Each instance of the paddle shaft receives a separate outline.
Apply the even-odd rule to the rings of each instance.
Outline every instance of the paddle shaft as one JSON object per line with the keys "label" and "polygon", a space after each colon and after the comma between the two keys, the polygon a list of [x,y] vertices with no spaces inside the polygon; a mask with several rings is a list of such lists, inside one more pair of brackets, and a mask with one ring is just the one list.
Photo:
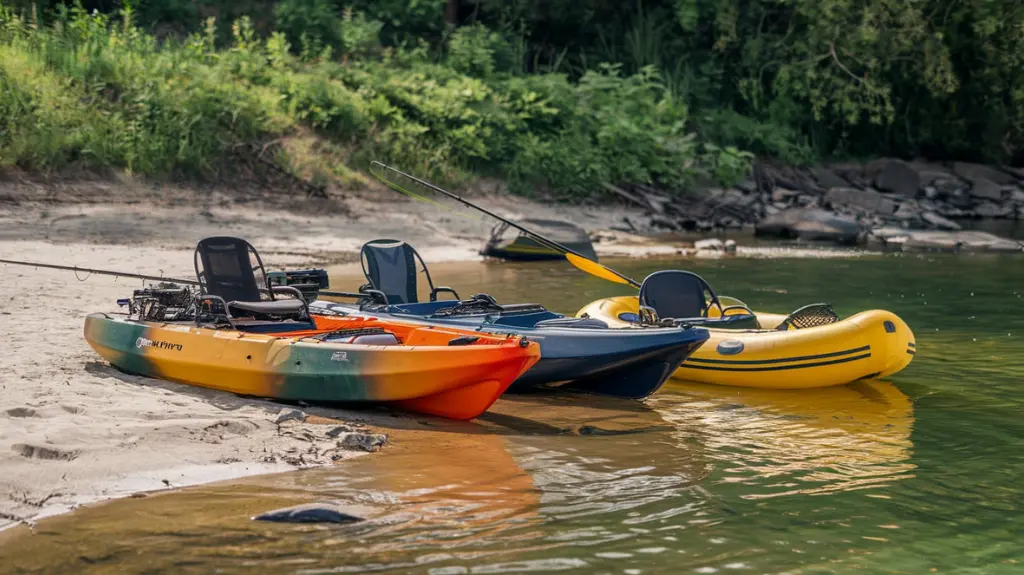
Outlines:
{"label": "paddle shaft", "polygon": [[[522,232],[545,244],[550,248],[563,254],[571,254],[581,259],[591,262],[593,261],[559,243],[549,239],[512,221],[504,218],[453,193],[381,162],[375,161],[371,165],[376,165],[401,175],[428,188],[451,198],[469,207],[477,210]],[[600,266],[625,280],[630,284],[639,287],[637,282],[604,266]]]}
{"label": "paddle shaft", "polygon": [[130,273],[116,271],[51,264],[42,263],[0,259],[0,263],[26,266],[31,267],[37,267],[102,275],[131,278],[144,280],[168,282],[191,285],[200,285],[198,281]]}

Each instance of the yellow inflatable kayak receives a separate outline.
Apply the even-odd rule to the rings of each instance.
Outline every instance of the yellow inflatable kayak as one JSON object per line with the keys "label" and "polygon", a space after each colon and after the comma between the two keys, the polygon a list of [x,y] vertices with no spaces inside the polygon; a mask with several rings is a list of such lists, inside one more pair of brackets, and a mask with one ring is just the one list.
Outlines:
{"label": "yellow inflatable kayak", "polygon": [[[712,336],[675,371],[673,379],[733,386],[784,389],[824,387],[844,384],[863,379],[889,376],[902,370],[910,363],[916,352],[915,337],[907,324],[894,314],[881,310],[869,310],[826,325],[798,329],[783,323],[788,316],[755,312],[758,329],[722,329],[704,325]],[[640,310],[638,296],[623,296],[598,300],[582,308],[577,315],[600,319],[612,327],[635,327]],[[712,319],[719,311],[712,307],[707,315]],[[726,316],[732,315],[726,307]]]}

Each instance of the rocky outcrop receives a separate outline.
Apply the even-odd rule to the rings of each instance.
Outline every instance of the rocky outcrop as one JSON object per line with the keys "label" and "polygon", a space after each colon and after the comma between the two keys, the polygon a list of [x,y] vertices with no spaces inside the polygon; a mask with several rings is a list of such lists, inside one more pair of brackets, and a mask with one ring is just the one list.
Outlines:
{"label": "rocky outcrop", "polygon": [[[1024,170],[959,162],[943,164],[893,159],[879,159],[864,164],[848,163],[799,168],[761,163],[756,165],[751,178],[732,189],[712,189],[705,192],[672,197],[646,186],[606,186],[608,190],[631,204],[643,206],[649,213],[648,229],[709,232],[715,230],[753,229],[759,235],[850,243],[868,240],[868,230],[894,228],[909,231],[932,231],[961,232],[959,220],[975,218],[1024,219]],[[629,232],[641,231],[643,226],[631,221]],[[912,246],[925,239],[908,240]]]}

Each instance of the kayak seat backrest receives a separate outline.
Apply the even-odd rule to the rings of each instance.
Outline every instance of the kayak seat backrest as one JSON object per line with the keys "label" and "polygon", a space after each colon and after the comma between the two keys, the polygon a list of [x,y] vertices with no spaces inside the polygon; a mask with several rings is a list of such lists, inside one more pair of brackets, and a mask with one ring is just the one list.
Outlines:
{"label": "kayak seat backrest", "polygon": [[372,289],[382,292],[386,296],[388,305],[396,305],[418,303],[417,264],[421,267],[430,288],[430,301],[436,301],[438,293],[442,291],[451,292],[458,300],[458,296],[452,289],[443,286],[435,287],[425,263],[413,247],[404,241],[388,239],[379,239],[368,242],[361,247],[361,258],[364,274]]}
{"label": "kayak seat backrest", "polygon": [[200,283],[203,293],[219,296],[226,301],[259,302],[262,298],[257,278],[257,271],[265,278],[266,274],[261,260],[253,247],[245,240],[229,237],[212,237],[201,240],[197,245],[195,262],[197,278]]}
{"label": "kayak seat backrest", "polygon": [[717,304],[717,297],[708,283],[696,273],[677,270],[666,270],[653,273],[643,280],[639,293],[639,306],[653,308],[660,319],[671,318],[676,319],[706,317],[710,303]]}
{"label": "kayak seat backrest", "polygon": [[[194,265],[201,291],[200,300],[213,302],[219,300],[229,321],[241,317],[251,317],[261,319],[283,319],[287,318],[308,320],[308,304],[297,289],[292,286],[269,286],[266,270],[258,253],[250,243],[242,239],[233,237],[210,237],[199,241],[195,252]],[[275,292],[290,293],[294,298],[276,299]]]}

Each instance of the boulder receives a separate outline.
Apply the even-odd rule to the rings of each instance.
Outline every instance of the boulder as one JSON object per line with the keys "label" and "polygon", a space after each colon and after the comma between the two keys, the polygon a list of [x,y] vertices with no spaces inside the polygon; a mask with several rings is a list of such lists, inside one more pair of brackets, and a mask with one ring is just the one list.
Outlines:
{"label": "boulder", "polygon": [[920,179],[917,171],[904,162],[897,160],[893,160],[886,163],[884,167],[878,174],[875,179],[876,186],[883,191],[888,191],[906,197],[915,197],[920,187]]}
{"label": "boulder", "polygon": [[991,202],[984,202],[975,207],[974,211],[978,216],[986,218],[1003,218],[1012,217],[1014,211],[1011,205],[1002,205]]}
{"label": "boulder", "polygon": [[1001,201],[1003,196],[1001,186],[997,183],[987,179],[981,178],[970,179],[971,183],[970,195],[975,198],[998,201]]}
{"label": "boulder", "polygon": [[849,183],[835,172],[828,168],[822,167],[818,167],[813,169],[814,176],[819,186],[824,189],[827,190],[838,187],[850,187]]}
{"label": "boulder", "polygon": [[1024,205],[1024,191],[1019,188],[1015,188],[1009,191],[1009,199],[1013,202],[1019,204]]}
{"label": "boulder", "polygon": [[960,225],[935,213],[929,212],[922,213],[922,218],[926,223],[935,228],[943,230],[958,231],[962,229]]}
{"label": "boulder", "polygon": [[797,238],[809,241],[831,241],[847,244],[856,242],[862,230],[861,226],[855,219],[815,208],[793,208],[765,218],[756,226],[755,233],[760,236],[770,236],[793,239]]}
{"label": "boulder", "polygon": [[991,167],[979,164],[960,162],[954,162],[952,171],[962,178],[969,181],[978,180],[987,180],[1000,185],[1016,184],[1017,178],[1004,171]]}
{"label": "boulder", "polygon": [[917,172],[919,179],[920,187],[930,186],[935,181],[941,179],[957,179],[952,173],[940,165],[917,161],[908,163],[909,167]]}
{"label": "boulder", "polygon": [[877,191],[869,188],[862,190],[851,188],[833,188],[825,195],[825,201],[832,206],[847,206],[856,207],[871,212],[890,216],[896,209],[896,204]]}

